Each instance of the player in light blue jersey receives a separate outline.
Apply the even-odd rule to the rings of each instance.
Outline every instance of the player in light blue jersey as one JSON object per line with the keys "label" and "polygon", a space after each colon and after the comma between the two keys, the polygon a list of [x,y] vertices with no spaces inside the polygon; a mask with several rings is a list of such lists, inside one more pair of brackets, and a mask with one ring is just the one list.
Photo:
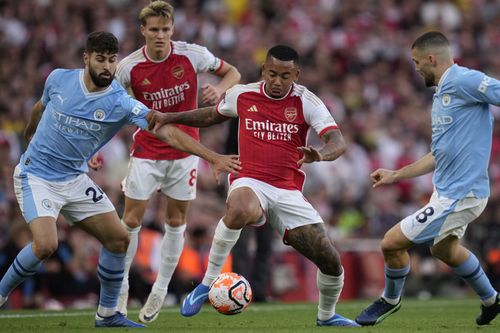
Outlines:
{"label": "player in light blue jersey", "polygon": [[489,194],[488,164],[492,142],[493,117],[488,104],[500,105],[500,82],[478,71],[455,65],[447,38],[441,32],[428,32],[419,37],[412,46],[412,57],[418,73],[423,76],[427,87],[437,86],[432,102],[432,133],[431,152],[415,162],[398,170],[379,169],[371,174],[373,187],[419,176],[434,171],[433,182],[435,189],[429,203],[415,213],[405,218],[386,233],[381,245],[385,261],[385,288],[382,297],[360,313],[356,321],[363,325],[375,325],[400,308],[402,291],[406,277],[410,270],[409,256],[407,250],[415,244],[428,243],[433,256],[443,261],[474,290],[481,300],[481,311],[476,320],[477,325],[488,325],[500,311],[500,295],[492,286],[480,265],[477,257],[460,243],[468,224],[475,220],[482,212],[486,206]]}
{"label": "player in light blue jersey", "polygon": [[[147,119],[155,112],[131,97],[114,79],[117,64],[118,42],[115,36],[106,32],[94,32],[89,35],[83,57],[85,68],[73,70],[56,69],[47,78],[42,98],[33,108],[25,133],[29,145],[15,170],[14,183],[17,200],[33,235],[33,242],[22,249],[0,282],[0,307],[4,304],[12,290],[28,277],[36,273],[43,259],[49,257],[58,247],[56,221],[60,212],[69,223],[79,227],[97,238],[102,244],[97,271],[101,286],[99,303],[95,323],[95,327],[145,327],[130,320],[115,310],[124,273],[124,258],[130,239],[112,204],[105,194],[86,174],[88,170],[87,163],[96,151],[114,136],[117,131],[126,124],[134,124],[146,130],[148,123]],[[235,172],[240,167],[236,156],[225,156],[214,153],[175,127],[163,127],[157,137],[180,150],[202,157],[211,163],[216,175],[221,171]]]}

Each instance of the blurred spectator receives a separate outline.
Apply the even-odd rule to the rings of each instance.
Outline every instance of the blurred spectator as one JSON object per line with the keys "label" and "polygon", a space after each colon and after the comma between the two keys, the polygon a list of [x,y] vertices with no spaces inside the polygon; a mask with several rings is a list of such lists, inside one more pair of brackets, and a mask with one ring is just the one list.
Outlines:
{"label": "blurred spectator", "polygon": [[[279,43],[289,43],[303,54],[301,83],[307,86],[327,104],[349,142],[347,154],[327,168],[320,163],[311,165],[305,193],[329,224],[332,236],[339,238],[339,228],[347,224],[349,237],[380,238],[387,229],[422,203],[433,190],[428,176],[398,186],[372,192],[367,175],[377,167],[395,167],[422,156],[429,151],[430,94],[414,71],[408,50],[415,37],[426,30],[438,29],[448,35],[459,64],[476,68],[496,77],[500,77],[500,2],[495,0],[420,0],[416,1],[384,0],[337,1],[317,0],[204,0],[172,0],[177,10],[174,38],[204,45],[240,70],[243,83],[256,81],[259,77],[258,68],[269,46]],[[114,31],[120,38],[121,55],[128,54],[142,45],[136,14],[149,0],[113,0],[102,1],[56,0],[6,0],[0,2],[0,254],[5,256],[10,226],[22,218],[15,204],[12,182],[13,170],[26,143],[22,139],[22,133],[31,107],[41,92],[46,76],[56,67],[76,68],[81,62],[81,51],[85,37],[89,32],[100,29]],[[487,261],[491,280],[500,281],[498,265],[499,235],[500,212],[496,207],[500,201],[500,108],[493,110],[496,118],[493,149],[490,163],[491,198],[483,217],[469,226],[468,241]],[[123,172],[133,128],[127,128],[107,146],[105,169],[90,175],[103,187],[121,214],[123,202],[119,181]],[[193,202],[189,219],[205,227],[209,236],[224,207],[225,191],[211,179],[211,169],[200,163],[198,198]],[[223,153],[228,126],[219,125],[201,130],[201,141]],[[163,222],[164,203],[158,198],[148,206],[145,219],[160,227]],[[68,242],[70,254],[77,254],[76,244]],[[73,229],[68,229],[68,239],[72,239]]]}

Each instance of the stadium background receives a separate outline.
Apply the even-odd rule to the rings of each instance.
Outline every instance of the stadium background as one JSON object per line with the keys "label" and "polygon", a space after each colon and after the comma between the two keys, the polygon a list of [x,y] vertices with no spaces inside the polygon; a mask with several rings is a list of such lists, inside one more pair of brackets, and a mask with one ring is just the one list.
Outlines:
{"label": "stadium background", "polygon": [[[371,191],[368,174],[377,167],[397,168],[427,153],[430,137],[430,104],[432,93],[414,71],[409,49],[416,36],[427,30],[439,29],[449,37],[458,63],[500,77],[500,2],[495,0],[412,0],[365,0],[351,1],[329,0],[186,0],[172,2],[176,8],[174,38],[207,46],[214,54],[236,66],[242,74],[242,84],[259,80],[259,68],[268,47],[278,43],[293,45],[301,55],[301,83],[307,86],[321,98],[333,113],[348,143],[347,153],[334,163],[318,163],[304,167],[308,175],[305,194],[322,215],[334,240],[342,252],[347,277],[343,298],[372,297],[378,295],[383,285],[382,261],[377,242],[391,225],[426,202],[432,190],[431,180],[428,176]],[[4,274],[17,252],[31,238],[13,194],[12,181],[13,169],[26,145],[22,133],[32,106],[41,95],[45,78],[55,67],[77,68],[82,66],[82,47],[89,31],[110,30],[120,39],[120,59],[142,45],[137,13],[149,1],[115,0],[0,0],[0,275]],[[98,285],[95,271],[99,246],[96,241],[77,229],[71,229],[60,219],[59,226],[60,247],[56,255],[45,262],[41,274],[21,286],[11,298],[10,307],[58,308],[94,306]],[[486,211],[469,228],[465,241],[484,261],[485,269],[498,290],[500,280],[500,128],[497,123],[494,133],[490,170],[492,194]],[[277,300],[317,300],[313,266],[284,245],[275,237],[269,296]],[[207,164],[201,163],[197,198],[193,203],[189,217],[187,245],[194,255],[207,253],[213,228],[224,212],[225,187],[215,185]],[[422,297],[437,295],[462,296],[470,291],[444,267],[430,259],[426,247],[413,250],[412,272],[406,290],[407,294]],[[147,212],[141,240],[149,247],[142,247],[134,266],[135,277],[131,297],[139,300],[148,293],[147,282],[152,280],[158,263],[156,251],[160,241],[165,203],[159,195],[152,200]],[[126,171],[132,128],[126,128],[100,152],[106,168],[90,174],[113,200],[120,215],[124,206],[119,182]],[[201,130],[201,142],[222,153],[229,145],[229,123]],[[202,264],[187,258],[176,274],[178,293],[202,272]],[[500,108],[493,108],[498,123]],[[202,76],[201,81],[206,82],[212,78]]]}

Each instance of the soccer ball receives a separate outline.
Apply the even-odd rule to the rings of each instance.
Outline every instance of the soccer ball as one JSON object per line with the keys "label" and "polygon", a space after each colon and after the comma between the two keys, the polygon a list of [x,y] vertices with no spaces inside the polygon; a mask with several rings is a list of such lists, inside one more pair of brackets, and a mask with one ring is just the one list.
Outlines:
{"label": "soccer ball", "polygon": [[240,313],[248,306],[252,298],[252,291],[249,282],[242,276],[236,273],[230,272],[232,273],[223,273],[218,276],[210,286],[208,297],[211,304],[219,313],[227,315],[232,315]]}

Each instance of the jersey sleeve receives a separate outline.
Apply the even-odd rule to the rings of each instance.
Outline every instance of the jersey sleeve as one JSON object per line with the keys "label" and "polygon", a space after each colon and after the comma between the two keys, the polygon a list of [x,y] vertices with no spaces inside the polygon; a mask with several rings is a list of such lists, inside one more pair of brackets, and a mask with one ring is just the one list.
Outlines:
{"label": "jersey sleeve", "polygon": [[485,74],[479,71],[473,70],[462,77],[457,84],[457,89],[469,99],[473,100],[473,101],[496,105],[500,105],[500,81]]}
{"label": "jersey sleeve", "polygon": [[325,105],[319,98],[313,95],[313,98],[304,98],[303,104],[305,121],[313,128],[320,137],[330,129],[337,129],[338,126],[334,119]]}
{"label": "jersey sleeve", "polygon": [[190,44],[189,47],[193,49],[194,52],[191,53],[193,57],[193,61],[197,72],[209,72],[213,73],[220,69],[223,65],[223,61],[217,57],[212,54],[207,48],[199,45],[194,44]]}
{"label": "jersey sleeve", "polygon": [[150,110],[146,105],[128,95],[128,94],[124,93],[121,97],[120,105],[127,113],[127,123],[135,125],[143,129],[147,129],[148,123],[146,117]]}
{"label": "jersey sleeve", "polygon": [[121,86],[127,89],[131,86],[130,80],[131,82],[130,73],[131,69],[130,68],[129,63],[126,58],[121,61],[118,64],[116,72],[115,79],[119,82]]}
{"label": "jersey sleeve", "polygon": [[237,98],[239,94],[237,93],[236,86],[234,86],[221,95],[217,104],[216,105],[216,111],[220,114],[226,117],[234,118],[238,117],[237,106]]}
{"label": "jersey sleeve", "polygon": [[50,99],[50,92],[51,90],[54,86],[61,71],[60,69],[55,69],[50,73],[45,82],[43,93],[41,99],[42,105],[46,106]]}

